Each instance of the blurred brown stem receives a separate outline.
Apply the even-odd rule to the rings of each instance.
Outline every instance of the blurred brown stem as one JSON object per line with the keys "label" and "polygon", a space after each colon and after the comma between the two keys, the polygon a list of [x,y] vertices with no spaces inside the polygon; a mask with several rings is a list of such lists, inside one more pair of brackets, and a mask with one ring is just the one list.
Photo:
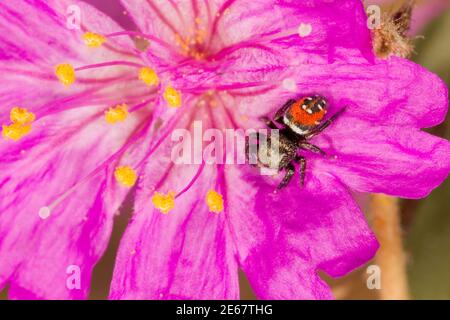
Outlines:
{"label": "blurred brown stem", "polygon": [[405,300],[409,299],[409,293],[406,269],[406,256],[403,249],[400,213],[398,199],[384,195],[371,195],[371,214],[373,223],[373,227],[380,243],[380,248],[375,258],[375,263],[380,267],[381,273],[381,288],[379,291],[380,299],[385,300]]}

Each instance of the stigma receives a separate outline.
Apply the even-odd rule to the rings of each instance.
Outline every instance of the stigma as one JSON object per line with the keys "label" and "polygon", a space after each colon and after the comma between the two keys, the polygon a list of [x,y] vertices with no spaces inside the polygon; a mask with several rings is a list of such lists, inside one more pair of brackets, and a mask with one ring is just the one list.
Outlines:
{"label": "stigma", "polygon": [[55,68],[55,73],[60,82],[66,86],[70,86],[71,84],[75,82],[76,78],[75,71],[72,65],[70,64],[60,64]]}
{"label": "stigma", "polygon": [[159,83],[159,78],[156,72],[152,69],[148,67],[144,67],[140,69],[139,74],[139,80],[143,81],[146,85],[151,86],[157,86]]}
{"label": "stigma", "polygon": [[137,174],[135,170],[129,166],[120,166],[122,167],[117,167],[114,174],[117,181],[124,186],[130,188],[134,186],[137,180]]}
{"label": "stigma", "polygon": [[182,101],[181,94],[179,91],[174,88],[170,86],[167,86],[165,90],[163,96],[165,101],[167,102],[168,106],[176,108],[180,106]]}
{"label": "stigma", "polygon": [[114,107],[112,107],[105,111],[105,119],[108,124],[115,124],[118,122],[124,122],[127,118],[129,114],[128,111],[128,106],[125,104],[121,104]]}
{"label": "stigma", "polygon": [[167,214],[172,210],[174,209],[175,205],[175,192],[171,191],[166,194],[167,195],[157,192],[156,191],[151,200],[155,208],[162,212],[163,214]]}
{"label": "stigma", "polygon": [[207,193],[206,198],[206,203],[208,206],[210,211],[215,213],[219,213],[223,211],[224,207],[223,202],[223,196],[215,191],[210,189]]}
{"label": "stigma", "polygon": [[103,44],[106,40],[107,39],[103,36],[102,35],[90,32],[86,32],[83,36],[84,43],[89,47],[92,48],[97,48],[103,45]]}

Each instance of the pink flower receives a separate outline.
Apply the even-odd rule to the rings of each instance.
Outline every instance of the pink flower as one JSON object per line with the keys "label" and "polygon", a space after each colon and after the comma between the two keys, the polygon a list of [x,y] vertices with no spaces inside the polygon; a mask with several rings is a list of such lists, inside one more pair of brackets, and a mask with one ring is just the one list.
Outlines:
{"label": "pink flower", "polygon": [[[353,198],[352,192],[384,193],[409,198],[424,197],[448,176],[450,144],[420,130],[443,122],[447,109],[447,90],[440,79],[414,63],[398,58],[379,60],[373,56],[364,10],[360,1],[263,0],[121,1],[141,32],[125,32],[109,18],[82,2],[48,0],[1,1],[0,6],[0,104],[4,138],[0,143],[0,288],[9,285],[10,298],[79,299],[87,297],[92,270],[107,246],[115,214],[131,189],[135,194],[133,218],[121,242],[111,287],[111,299],[238,299],[238,268],[244,271],[258,297],[265,299],[332,299],[331,291],[316,273],[321,270],[334,277],[344,275],[369,260],[379,246]],[[328,99],[330,115],[347,106],[343,116],[312,141],[334,158],[303,152],[308,161],[304,188],[300,188],[297,177],[283,190],[273,193],[282,176],[262,176],[250,165],[197,164],[179,165],[170,160],[174,144],[169,137],[175,128],[192,130],[193,120],[201,120],[204,128],[255,128],[264,126],[259,117],[273,115],[288,99],[318,93]],[[146,50],[137,50],[132,37],[148,40]],[[81,10],[81,29],[76,29],[76,7],[67,8],[75,3]],[[68,284],[78,269],[81,279]]]}

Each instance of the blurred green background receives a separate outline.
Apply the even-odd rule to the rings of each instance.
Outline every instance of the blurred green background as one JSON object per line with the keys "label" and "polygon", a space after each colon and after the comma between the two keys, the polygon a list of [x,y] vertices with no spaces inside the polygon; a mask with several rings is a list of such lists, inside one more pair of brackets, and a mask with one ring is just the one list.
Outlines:
{"label": "blurred green background", "polygon": [[[409,275],[412,297],[418,299],[450,299],[450,180],[448,180],[437,189],[426,199],[414,202],[406,201],[403,206],[403,214],[406,230],[406,246],[410,254],[409,263]],[[448,9],[428,24],[423,31],[418,34],[424,34],[424,39],[417,39],[415,61],[423,66],[439,75],[450,86],[450,10]],[[438,135],[450,139],[450,126],[449,115],[446,121],[441,125],[428,131]]]}

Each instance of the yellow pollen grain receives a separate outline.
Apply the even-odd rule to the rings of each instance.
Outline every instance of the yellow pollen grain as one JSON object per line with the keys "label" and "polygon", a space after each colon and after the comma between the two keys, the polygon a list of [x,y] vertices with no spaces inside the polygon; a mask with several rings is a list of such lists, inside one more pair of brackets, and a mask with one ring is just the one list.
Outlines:
{"label": "yellow pollen grain", "polygon": [[121,104],[114,107],[112,107],[105,111],[105,120],[110,124],[115,124],[118,122],[124,122],[127,118],[129,114],[128,111],[128,106],[125,104]]}
{"label": "yellow pollen grain", "polygon": [[167,195],[157,192],[152,196],[152,202],[155,208],[159,210],[164,214],[168,214],[175,206],[175,192],[171,191],[166,194]]}
{"label": "yellow pollen grain", "polygon": [[181,93],[177,90],[172,87],[168,86],[165,90],[163,96],[165,100],[170,107],[179,107],[181,104]]}
{"label": "yellow pollen grain", "polygon": [[209,190],[206,195],[206,203],[208,206],[210,211],[215,213],[219,213],[223,211],[224,207],[223,203],[223,199],[222,195],[213,190]]}
{"label": "yellow pollen grain", "polygon": [[13,123],[9,125],[3,125],[2,128],[2,135],[4,139],[9,139],[14,141],[18,141],[19,140],[26,135],[30,133],[31,129],[31,125],[29,124],[24,125],[19,123]]}
{"label": "yellow pollen grain", "polygon": [[143,81],[146,85],[151,86],[157,86],[159,83],[159,78],[156,72],[152,69],[148,67],[144,67],[140,69],[139,74],[139,80]]}
{"label": "yellow pollen grain", "polygon": [[32,123],[36,118],[34,113],[28,111],[27,109],[18,107],[15,107],[11,109],[10,114],[10,120],[14,123],[15,123],[23,125]]}
{"label": "yellow pollen grain", "polygon": [[106,40],[107,39],[103,36],[102,35],[90,32],[86,32],[83,36],[84,43],[89,47],[92,48],[97,48],[103,45],[103,44]]}
{"label": "yellow pollen grain", "polygon": [[55,68],[55,73],[58,78],[60,82],[66,86],[69,86],[76,81],[75,71],[72,65],[70,64],[60,64]]}
{"label": "yellow pollen grain", "polygon": [[134,186],[137,180],[137,174],[134,169],[129,166],[120,166],[122,167],[117,167],[114,174],[117,181],[124,186],[130,188]]}

